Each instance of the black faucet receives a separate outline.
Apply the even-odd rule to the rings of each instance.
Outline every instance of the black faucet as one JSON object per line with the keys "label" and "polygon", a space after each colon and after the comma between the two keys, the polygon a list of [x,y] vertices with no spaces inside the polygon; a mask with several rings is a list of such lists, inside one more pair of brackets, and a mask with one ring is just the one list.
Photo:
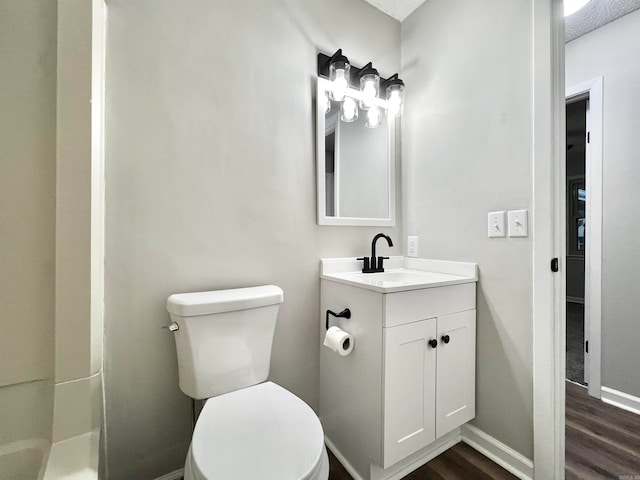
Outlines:
{"label": "black faucet", "polygon": [[389,247],[393,247],[393,242],[389,236],[383,233],[379,233],[375,235],[372,241],[371,252],[371,257],[361,257],[356,260],[363,260],[363,266],[362,273],[375,273],[384,272],[383,263],[384,259],[389,259],[389,257],[380,256],[376,258],[376,243],[379,238],[385,238],[387,242]]}

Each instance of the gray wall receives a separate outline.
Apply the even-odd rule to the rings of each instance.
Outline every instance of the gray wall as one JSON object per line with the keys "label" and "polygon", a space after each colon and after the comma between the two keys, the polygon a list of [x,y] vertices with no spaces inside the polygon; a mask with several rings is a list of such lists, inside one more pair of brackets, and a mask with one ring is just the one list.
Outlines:
{"label": "gray wall", "polygon": [[[57,1],[5,0],[0,3],[0,213],[0,403],[0,446],[19,439],[40,438],[50,439],[53,407],[54,295],[56,145],[56,23]],[[0,464],[0,478],[4,475]]]}
{"label": "gray wall", "polygon": [[[400,24],[359,0],[245,1],[110,0],[107,31],[105,367],[106,396],[107,466],[110,479],[153,478],[182,467],[191,434],[189,401],[178,389],[175,347],[170,333],[159,328],[169,322],[164,304],[170,293],[275,283],[285,290],[275,338],[270,378],[318,407],[319,257],[363,255],[376,231],[387,231],[400,246],[400,228],[317,227],[316,223],[315,130],[312,102],[317,52],[331,53],[341,46],[356,66],[372,60],[386,76],[399,70]],[[400,254],[398,246],[389,253]]]}
{"label": "gray wall", "polygon": [[637,58],[640,47],[640,9],[601,28],[566,44],[566,85],[571,86],[599,76],[604,76],[603,201],[602,326],[602,385],[636,396],[640,396],[640,315],[637,273],[640,269],[640,257],[638,243],[640,236],[640,222],[635,214],[640,200],[640,151],[637,140],[640,129],[640,63]]}
{"label": "gray wall", "polygon": [[479,264],[477,335],[477,415],[474,423],[484,431],[526,456],[532,459],[532,238],[487,239],[487,212],[531,208],[532,71],[532,9],[529,0],[488,0],[480,2],[460,0],[430,0],[402,23],[402,77],[408,86],[402,136],[404,213],[404,233],[419,236],[420,257],[475,262]]}

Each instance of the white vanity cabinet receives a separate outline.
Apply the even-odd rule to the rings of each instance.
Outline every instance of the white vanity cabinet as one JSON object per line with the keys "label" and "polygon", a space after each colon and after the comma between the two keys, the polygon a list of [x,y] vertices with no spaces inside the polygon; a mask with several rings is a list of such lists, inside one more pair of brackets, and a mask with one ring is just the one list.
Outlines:
{"label": "white vanity cabinet", "polygon": [[388,293],[358,286],[323,275],[321,282],[321,310],[323,321],[326,310],[340,311],[349,307],[351,319],[331,318],[330,323],[354,335],[354,349],[349,356],[341,356],[325,347],[321,347],[320,395],[320,415],[328,445],[348,467],[362,479],[383,479],[392,477],[404,468],[428,461],[430,451],[435,451],[442,441],[457,437],[455,430],[475,416],[475,385],[476,281],[474,277],[462,282]]}
{"label": "white vanity cabinet", "polygon": [[475,417],[475,310],[468,310],[384,329],[384,418],[383,425],[384,439],[383,468],[387,468]]}

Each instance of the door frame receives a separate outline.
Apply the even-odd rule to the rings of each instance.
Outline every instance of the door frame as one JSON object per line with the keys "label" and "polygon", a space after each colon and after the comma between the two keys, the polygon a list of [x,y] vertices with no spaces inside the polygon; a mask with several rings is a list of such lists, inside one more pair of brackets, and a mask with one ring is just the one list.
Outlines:
{"label": "door frame", "polygon": [[533,0],[533,142],[532,146],[533,158],[533,213],[532,217],[533,237],[533,304],[532,319],[533,351],[533,424],[534,478],[538,480],[564,480],[565,451],[565,392],[564,388],[565,372],[565,270],[562,264],[557,272],[552,272],[550,263],[553,258],[563,259],[566,250],[565,231],[565,159],[566,153],[564,59],[565,46],[563,0]]}
{"label": "door frame", "polygon": [[600,76],[567,88],[565,95],[566,103],[588,98],[587,131],[591,140],[585,145],[585,185],[588,197],[586,205],[585,258],[585,329],[588,333],[589,351],[587,358],[588,376],[588,394],[596,398],[601,398],[601,328],[602,306],[602,222],[603,192],[602,178],[603,168],[603,77]]}
{"label": "door frame", "polygon": [[[552,258],[564,259],[566,252],[566,211],[565,207],[566,149],[566,102],[564,53],[565,49],[563,0],[533,0],[533,214],[532,218],[533,234],[533,422],[534,476],[535,480],[563,480],[565,476],[565,389],[566,337],[565,318],[566,310],[565,267],[561,264],[557,272],[552,272],[549,263]],[[602,94],[592,90],[593,99],[602,103]],[[589,285],[591,297],[599,286],[597,282]],[[601,135],[598,148],[592,150],[602,152]],[[592,302],[588,310],[599,308]],[[600,236],[595,241],[602,241]]]}

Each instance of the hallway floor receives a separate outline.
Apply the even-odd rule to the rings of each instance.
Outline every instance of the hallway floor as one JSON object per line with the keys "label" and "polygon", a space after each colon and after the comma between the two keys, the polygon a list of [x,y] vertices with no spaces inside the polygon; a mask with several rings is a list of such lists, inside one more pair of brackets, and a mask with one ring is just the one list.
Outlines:
{"label": "hallway floor", "polygon": [[576,303],[566,302],[566,379],[585,385],[584,376],[584,305]]}
{"label": "hallway floor", "polygon": [[640,416],[612,406],[588,395],[587,388],[566,381],[566,480],[599,480],[624,479],[635,480],[640,479]]}

